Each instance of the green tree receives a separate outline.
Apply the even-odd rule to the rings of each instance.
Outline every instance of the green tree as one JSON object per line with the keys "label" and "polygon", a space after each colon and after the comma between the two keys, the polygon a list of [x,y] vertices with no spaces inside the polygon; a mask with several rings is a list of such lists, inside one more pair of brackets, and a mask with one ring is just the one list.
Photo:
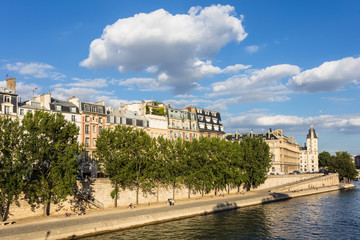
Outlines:
{"label": "green tree", "polygon": [[252,187],[256,187],[265,182],[270,165],[271,160],[269,148],[268,144],[261,138],[253,138],[247,137],[239,143],[242,149],[243,157],[245,164],[244,170],[246,174],[245,173],[244,181],[245,185],[248,190]]}
{"label": "green tree", "polygon": [[328,168],[330,172],[335,172],[339,174],[339,179],[343,181],[345,177],[346,178],[350,180],[354,180],[356,177],[358,173],[356,170],[353,160],[352,156],[347,152],[336,152],[336,155],[332,158],[328,164]]}
{"label": "green tree", "polygon": [[319,166],[322,167],[327,167],[329,164],[332,158],[331,154],[328,152],[324,151],[320,153],[318,157],[319,161]]}
{"label": "green tree", "polygon": [[28,165],[23,153],[23,143],[22,139],[23,131],[18,120],[13,120],[6,116],[0,116],[0,214],[3,221],[7,220],[11,204],[18,199],[23,189],[24,184],[24,180],[26,177]]}
{"label": "green tree", "polygon": [[140,188],[144,193],[152,189],[156,186],[155,182],[156,178],[156,172],[154,172],[154,160],[156,157],[156,151],[154,141],[144,130],[134,130],[130,127],[126,127],[119,125],[113,130],[104,130],[97,139],[97,150],[95,155],[99,158],[100,165],[104,166],[106,174],[107,174],[114,185],[114,189],[112,195],[115,199],[115,206],[120,187],[121,188],[132,187],[136,187],[136,203],[138,204]]}
{"label": "green tree", "polygon": [[25,132],[24,137],[24,152],[32,166],[31,171],[32,180],[28,184],[26,193],[31,203],[43,204],[44,216],[50,215],[50,204],[65,201],[68,196],[74,193],[74,187],[76,180],[78,165],[78,156],[80,153],[80,147],[77,139],[79,130],[74,123],[66,121],[63,115],[59,113],[53,114],[46,112],[37,110],[34,114],[28,113],[23,120],[23,124]]}

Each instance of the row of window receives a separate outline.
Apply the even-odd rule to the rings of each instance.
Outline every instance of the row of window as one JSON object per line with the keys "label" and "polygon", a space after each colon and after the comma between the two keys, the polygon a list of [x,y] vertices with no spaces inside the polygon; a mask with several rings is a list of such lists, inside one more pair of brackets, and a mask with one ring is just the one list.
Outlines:
{"label": "row of window", "polygon": [[[90,144],[90,138],[86,137],[85,140],[85,147],[90,147],[91,145],[90,146],[91,142]],[[92,141],[92,147],[96,147],[96,138],[93,138]]]}
{"label": "row of window", "polygon": [[171,130],[170,133],[170,138],[180,138],[184,137],[182,138],[189,140],[191,135],[192,138],[196,138],[198,136],[194,133],[190,133],[186,132],[185,133],[174,131]]}
{"label": "row of window", "polygon": [[[85,125],[85,132],[86,134],[90,133],[90,126],[89,125]],[[96,132],[96,128],[97,130],[96,126],[92,126],[92,130],[95,134]],[[100,134],[102,130],[102,126],[99,126],[98,129],[98,133]]]}
{"label": "row of window", "polygon": [[[90,116],[85,116],[85,122],[90,122]],[[100,116],[98,119],[98,123],[101,123],[99,124],[103,123],[102,119]],[[95,117],[92,117],[92,121],[95,121]]]}
{"label": "row of window", "polygon": [[85,107],[84,106],[86,112],[90,112],[103,114],[104,113],[103,108],[104,107],[100,107],[92,106],[86,104]]}

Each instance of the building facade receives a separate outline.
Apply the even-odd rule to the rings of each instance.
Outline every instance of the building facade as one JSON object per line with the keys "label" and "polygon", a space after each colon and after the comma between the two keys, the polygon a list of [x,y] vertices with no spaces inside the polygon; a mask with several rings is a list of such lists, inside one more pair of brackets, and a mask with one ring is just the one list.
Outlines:
{"label": "building facade", "polygon": [[313,126],[312,124],[308,132],[305,146],[301,147],[300,148],[300,171],[303,172],[318,172],[319,170],[319,164],[318,157],[319,153],[318,148],[318,136]]}
{"label": "building facade", "polygon": [[16,118],[18,114],[18,95],[16,92],[16,79],[14,78],[9,78],[7,79],[6,80],[6,88],[0,88],[0,114],[6,115],[12,118]]}
{"label": "building facade", "polygon": [[186,108],[191,112],[196,114],[196,118],[200,136],[209,137],[218,137],[222,138],[225,134],[223,126],[221,123],[221,117],[219,112],[198,108],[190,106]]}
{"label": "building facade", "polygon": [[107,117],[106,115],[105,106],[103,102],[91,103],[80,101],[77,97],[72,97],[68,100],[78,107],[81,115],[80,118],[80,143],[84,144],[85,149],[79,159],[81,167],[80,170],[80,174],[84,177],[98,177],[103,175],[103,173],[97,171],[97,163],[95,158],[93,154],[96,149],[96,140],[100,133],[106,126]]}
{"label": "building facade", "polygon": [[261,138],[268,144],[270,148],[270,152],[272,156],[271,166],[269,170],[269,174],[276,174],[287,173],[285,174],[291,173],[294,171],[299,171],[300,167],[299,162],[299,146],[293,138],[294,137],[288,137],[284,135],[281,129],[275,130],[269,129],[267,133],[256,133],[254,134],[251,130],[251,133],[239,134],[240,133],[232,134],[227,134],[226,139],[230,141],[237,141],[240,143],[244,138],[248,137],[257,138]]}
{"label": "building facade", "polygon": [[137,103],[125,105],[118,108],[121,110],[129,110],[134,112],[138,112],[141,116],[145,117],[148,122],[148,126],[145,130],[151,137],[156,138],[161,136],[168,139],[170,138],[168,128],[168,123],[166,109],[165,105],[156,101],[152,101],[148,102],[142,101],[141,103]]}
{"label": "building facade", "polygon": [[133,127],[135,129],[141,129],[145,130],[148,126],[148,122],[146,118],[141,116],[138,112],[131,111],[129,110],[125,110],[115,109],[115,110],[108,112],[107,119],[107,124],[110,129],[114,129],[117,125],[121,125]]}
{"label": "building facade", "polygon": [[195,112],[191,112],[187,109],[181,109],[183,110],[172,108],[169,104],[167,108],[168,126],[169,131],[168,135],[171,139],[175,139],[180,138],[184,140],[193,141],[191,140],[195,138],[198,139],[200,135],[199,131]]}

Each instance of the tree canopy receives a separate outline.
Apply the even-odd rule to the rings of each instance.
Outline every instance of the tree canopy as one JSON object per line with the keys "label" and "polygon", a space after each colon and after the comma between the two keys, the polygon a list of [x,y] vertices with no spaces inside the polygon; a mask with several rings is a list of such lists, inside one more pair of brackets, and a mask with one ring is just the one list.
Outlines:
{"label": "tree canopy", "polygon": [[28,169],[29,165],[25,158],[23,151],[23,130],[18,120],[13,120],[6,116],[0,116],[0,213],[2,220],[6,220],[9,214],[10,206],[20,195],[24,186],[24,180],[27,174],[26,170]]}
{"label": "tree canopy", "polygon": [[50,215],[50,203],[55,203],[65,201],[66,197],[73,194],[73,188],[75,184],[78,166],[77,158],[80,152],[80,147],[77,138],[79,130],[74,123],[66,121],[63,115],[59,113],[53,114],[48,112],[36,110],[33,114],[29,113],[23,118],[24,136],[24,152],[31,167],[31,178],[27,185],[26,193],[31,203],[43,204],[44,208],[44,215]]}
{"label": "tree canopy", "polygon": [[354,180],[358,174],[355,167],[352,156],[347,152],[336,152],[336,155],[332,157],[329,163],[328,164],[328,168],[330,172],[337,172],[339,175],[339,179],[342,180],[346,178],[350,180]]}
{"label": "tree canopy", "polygon": [[[246,138],[240,143],[229,142],[224,139],[200,137],[189,142],[181,139],[169,140],[161,137],[152,139],[146,132],[118,125],[114,130],[104,130],[97,139],[97,150],[95,154],[104,170],[109,177],[114,187],[112,194],[116,201],[120,189],[135,187],[137,191],[136,201],[138,202],[139,188],[145,192],[149,191],[160,185],[171,186],[174,190],[179,185],[186,185],[189,189],[189,198],[191,189],[195,191],[199,191],[203,194],[208,192],[237,186],[239,188],[244,183],[247,189],[258,186],[264,182],[269,168],[271,159],[268,145],[261,139]],[[172,196],[175,197],[175,191]]]}
{"label": "tree canopy", "polygon": [[325,167],[329,166],[329,164],[332,158],[331,154],[328,152],[324,151],[320,153],[318,158],[319,160],[319,167]]}

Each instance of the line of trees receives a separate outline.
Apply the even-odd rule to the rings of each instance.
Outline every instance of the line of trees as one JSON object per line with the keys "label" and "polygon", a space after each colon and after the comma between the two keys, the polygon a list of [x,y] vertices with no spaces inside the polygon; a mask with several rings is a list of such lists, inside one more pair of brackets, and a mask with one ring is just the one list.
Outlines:
{"label": "line of trees", "polygon": [[99,166],[109,177],[114,187],[111,195],[115,200],[113,205],[117,206],[117,199],[121,189],[136,189],[136,203],[138,203],[140,189],[145,193],[156,190],[161,186],[173,188],[173,198],[175,198],[175,188],[184,186],[188,187],[188,198],[192,190],[204,194],[213,190],[222,190],[237,186],[239,192],[242,185],[246,190],[264,183],[271,161],[269,147],[262,139],[246,138],[241,143],[229,142],[223,139],[201,137],[190,142],[180,139],[170,140],[160,137],[156,139],[151,137],[144,131],[118,125],[114,130],[104,129],[97,139],[97,148],[95,155],[99,162]]}
{"label": "line of trees", "polygon": [[6,116],[0,116],[0,215],[3,221],[8,218],[11,204],[17,201],[23,192],[25,198],[30,203],[33,208],[43,206],[44,211],[43,215],[50,215],[50,203],[59,203],[66,200],[67,196],[72,195],[77,176],[78,164],[77,158],[80,153],[81,148],[77,140],[79,130],[76,125],[65,120],[63,115],[59,113],[53,114],[42,111],[35,111],[34,114],[29,113],[25,115],[22,124],[16,119],[12,119]]}
{"label": "line of trees", "polygon": [[358,174],[356,170],[353,158],[348,152],[340,151],[335,153],[335,155],[331,155],[329,152],[324,151],[319,154],[319,166],[328,169],[328,171],[338,173],[340,181],[345,179],[354,180]]}

